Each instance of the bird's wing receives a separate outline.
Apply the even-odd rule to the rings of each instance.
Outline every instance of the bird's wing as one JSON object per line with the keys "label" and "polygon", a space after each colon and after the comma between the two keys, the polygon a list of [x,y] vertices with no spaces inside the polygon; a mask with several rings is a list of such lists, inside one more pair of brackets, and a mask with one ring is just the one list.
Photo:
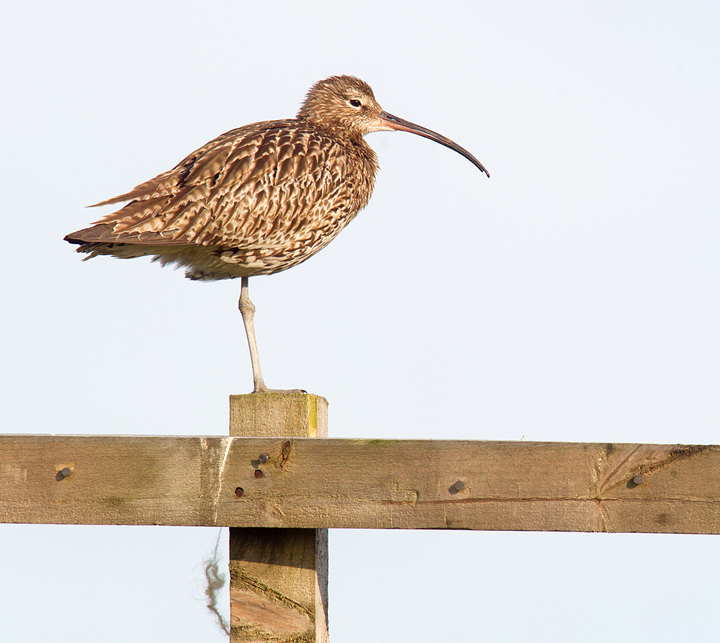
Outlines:
{"label": "bird's wing", "polygon": [[101,205],[130,201],[125,207],[104,217],[93,227],[68,236],[71,241],[89,243],[125,242],[155,245],[197,244],[230,247],[267,247],[276,243],[281,244],[297,229],[308,225],[307,217],[321,217],[330,210],[352,208],[353,194],[347,183],[348,164],[353,162],[343,147],[314,128],[303,126],[296,121],[272,121],[246,126],[223,134],[190,155],[174,168],[136,187],[130,192],[97,204]]}

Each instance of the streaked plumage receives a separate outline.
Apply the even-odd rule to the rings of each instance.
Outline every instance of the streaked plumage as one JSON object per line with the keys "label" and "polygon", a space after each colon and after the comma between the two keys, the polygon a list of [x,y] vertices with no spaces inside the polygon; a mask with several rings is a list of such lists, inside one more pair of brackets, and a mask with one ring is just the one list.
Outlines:
{"label": "streaked plumage", "polygon": [[[377,157],[363,137],[374,131],[403,130],[424,136],[458,151],[486,173],[485,168],[464,149],[436,133],[383,112],[368,84],[354,77],[342,76],[319,81],[308,93],[296,119],[260,122],[229,131],[192,153],[172,169],[124,194],[97,204],[104,205],[129,201],[125,207],[102,218],[91,227],[66,235],[65,240],[80,245],[77,252],[126,258],[150,256],[164,264],[184,265],[187,278],[213,280],[241,277],[248,311],[247,277],[270,274],[295,266],[325,247],[369,201],[378,168]],[[253,359],[256,392],[266,390],[255,355]],[[252,354],[255,337],[243,311]]]}

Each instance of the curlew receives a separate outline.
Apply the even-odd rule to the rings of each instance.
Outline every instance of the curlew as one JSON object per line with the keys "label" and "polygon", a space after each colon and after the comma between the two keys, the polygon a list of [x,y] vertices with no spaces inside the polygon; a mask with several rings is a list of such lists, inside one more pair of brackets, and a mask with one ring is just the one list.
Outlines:
{"label": "curlew", "polygon": [[119,196],[100,202],[96,206],[128,202],[124,207],[102,218],[90,227],[68,234],[65,239],[91,258],[102,254],[125,258],[149,256],[163,265],[185,266],[187,279],[214,280],[241,278],[239,305],[249,345],[255,392],[267,392],[260,366],[253,324],[255,308],[249,297],[248,283],[251,276],[272,274],[296,266],[322,249],[366,206],[371,196],[378,167],[376,155],[363,136],[376,131],[404,131],[428,138],[461,154],[489,177],[487,170],[472,154],[446,137],[381,110],[368,83],[351,76],[335,76],[318,82],[310,89],[295,119],[259,122],[234,129],[207,143],[171,169]]}

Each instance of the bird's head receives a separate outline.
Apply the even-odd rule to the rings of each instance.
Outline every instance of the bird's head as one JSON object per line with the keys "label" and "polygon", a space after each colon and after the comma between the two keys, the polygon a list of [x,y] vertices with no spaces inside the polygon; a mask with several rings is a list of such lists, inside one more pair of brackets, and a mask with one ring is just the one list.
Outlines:
{"label": "bird's head", "polygon": [[353,76],[334,76],[318,82],[310,89],[298,114],[298,118],[308,120],[322,126],[340,129],[352,134],[363,136],[371,132],[394,129],[383,123],[381,117],[382,109],[376,100],[372,89],[367,83]]}
{"label": "bird's head", "polygon": [[400,118],[382,110],[375,98],[372,88],[365,82],[353,76],[334,76],[318,82],[310,89],[298,114],[298,119],[310,121],[315,124],[344,132],[350,136],[361,137],[372,132],[383,131],[404,131],[428,138],[457,152],[469,160],[489,177],[487,170],[472,154],[451,140],[433,131]]}

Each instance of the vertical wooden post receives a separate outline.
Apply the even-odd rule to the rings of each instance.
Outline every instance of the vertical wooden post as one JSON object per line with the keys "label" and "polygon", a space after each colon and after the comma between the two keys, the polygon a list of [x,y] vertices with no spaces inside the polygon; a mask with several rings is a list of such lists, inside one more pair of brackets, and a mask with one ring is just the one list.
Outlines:
{"label": "vertical wooden post", "polygon": [[[230,528],[230,561],[231,641],[256,642],[278,641],[304,643],[328,643],[327,611],[328,589],[328,529],[248,528]],[[323,397],[298,393],[256,393],[230,396],[230,436],[297,437],[327,437],[328,403]]]}

